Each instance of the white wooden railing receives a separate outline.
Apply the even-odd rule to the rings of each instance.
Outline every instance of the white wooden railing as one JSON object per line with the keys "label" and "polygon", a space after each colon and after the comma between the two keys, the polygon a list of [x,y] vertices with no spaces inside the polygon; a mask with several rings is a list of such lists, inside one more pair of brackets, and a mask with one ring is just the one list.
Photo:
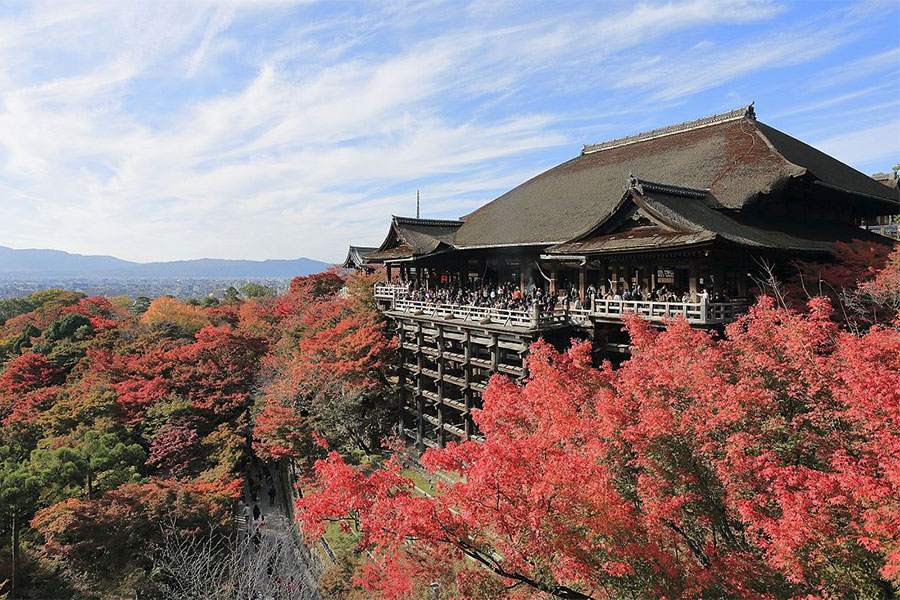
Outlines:
{"label": "white wooden railing", "polygon": [[621,318],[628,313],[634,313],[648,320],[655,321],[660,321],[670,317],[682,316],[690,323],[701,324],[714,324],[728,322],[734,320],[741,311],[746,310],[747,304],[742,302],[718,302],[714,303],[634,301],[595,299],[592,311],[587,311],[591,316],[609,318]]}
{"label": "white wooden railing", "polygon": [[719,302],[711,303],[689,302],[665,302],[595,299],[589,308],[557,308],[547,311],[503,309],[470,305],[457,305],[407,299],[408,287],[401,285],[377,284],[375,288],[375,298],[390,301],[391,310],[410,314],[519,327],[542,328],[565,324],[590,325],[592,319],[608,319],[621,320],[628,314],[633,313],[651,321],[662,321],[669,318],[680,316],[692,324],[709,325],[731,322],[748,307],[746,302]]}
{"label": "white wooden railing", "polygon": [[392,310],[417,315],[445,318],[449,318],[482,323],[491,323],[506,326],[533,327],[536,323],[535,315],[532,311],[503,309],[466,305],[462,306],[411,300],[398,297],[393,299]]}
{"label": "white wooden railing", "polygon": [[404,285],[386,284],[379,283],[374,285],[374,295],[376,299],[392,299],[404,295],[408,293],[408,287]]}

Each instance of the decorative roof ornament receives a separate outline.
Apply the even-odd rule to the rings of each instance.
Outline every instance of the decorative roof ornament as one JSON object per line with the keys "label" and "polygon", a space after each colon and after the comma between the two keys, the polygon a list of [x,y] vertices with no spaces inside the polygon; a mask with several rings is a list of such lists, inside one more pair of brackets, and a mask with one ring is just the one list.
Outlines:
{"label": "decorative roof ornament", "polygon": [[595,144],[584,144],[581,154],[583,155],[669,135],[705,127],[724,122],[742,119],[746,118],[752,120],[756,118],[753,102],[748,106],[698,119],[656,129]]}
{"label": "decorative roof ornament", "polygon": [[641,180],[635,177],[631,171],[629,171],[628,181],[626,185],[622,190],[626,192],[632,190],[636,191],[642,196],[644,192]]}

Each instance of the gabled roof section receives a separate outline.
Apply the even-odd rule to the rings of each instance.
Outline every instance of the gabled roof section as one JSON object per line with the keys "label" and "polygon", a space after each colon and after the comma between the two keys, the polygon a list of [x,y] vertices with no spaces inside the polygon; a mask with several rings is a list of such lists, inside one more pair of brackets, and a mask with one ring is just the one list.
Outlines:
{"label": "gabled roof section", "polygon": [[835,242],[864,237],[866,233],[853,226],[830,223],[788,223],[786,228],[774,229],[772,223],[757,224],[740,221],[740,215],[731,216],[721,209],[717,199],[706,190],[653,182],[630,177],[622,201],[615,211],[589,231],[567,242],[549,248],[547,252],[561,254],[597,254],[657,250],[686,247],[717,242],[745,247],[750,250],[785,251],[808,253],[826,253],[831,251]]}
{"label": "gabled roof section", "polygon": [[374,247],[367,247],[350,245],[348,251],[347,255],[341,266],[345,268],[359,268],[368,264],[368,260],[364,256],[378,249]]}
{"label": "gabled roof section", "polygon": [[896,188],[891,188],[819,150],[799,140],[763,123],[757,123],[757,128],[764,137],[785,160],[804,168],[814,180],[852,194],[860,194],[887,201],[894,206],[894,213],[900,205],[900,194]]}
{"label": "gabled roof section", "polygon": [[458,220],[432,219],[424,219],[407,217],[393,216],[390,229],[384,241],[378,249],[365,257],[369,260],[387,260],[423,256],[444,249],[452,247],[454,237],[462,222]]}
{"label": "gabled roof section", "polygon": [[509,191],[464,217],[453,241],[457,249],[523,245],[552,245],[568,241],[591,229],[614,211],[621,201],[621,182],[634,172],[673,187],[707,191],[723,211],[738,212],[764,195],[787,202],[787,194],[781,194],[793,180],[801,179],[845,191],[851,201],[867,208],[895,212],[897,192],[806,144],[757,121],[751,105],[731,111],[585,147],[579,156],[550,169]]}

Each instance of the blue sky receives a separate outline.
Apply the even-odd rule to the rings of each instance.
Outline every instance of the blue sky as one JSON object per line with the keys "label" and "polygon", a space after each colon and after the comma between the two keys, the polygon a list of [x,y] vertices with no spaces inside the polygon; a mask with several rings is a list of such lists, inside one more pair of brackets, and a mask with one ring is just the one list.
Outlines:
{"label": "blue sky", "polygon": [[53,248],[144,261],[207,257],[264,259],[306,256],[332,261],[342,258],[348,243],[379,245],[391,214],[414,214],[416,189],[421,189],[423,217],[459,217],[543,170],[577,155],[583,145],[755,103],[758,118],[869,173],[888,170],[900,161],[900,5],[896,1],[816,2],[681,0],[641,3],[604,1],[530,2],[522,0],[330,2],[273,0],[121,2],[7,1],[0,3],[0,246]]}

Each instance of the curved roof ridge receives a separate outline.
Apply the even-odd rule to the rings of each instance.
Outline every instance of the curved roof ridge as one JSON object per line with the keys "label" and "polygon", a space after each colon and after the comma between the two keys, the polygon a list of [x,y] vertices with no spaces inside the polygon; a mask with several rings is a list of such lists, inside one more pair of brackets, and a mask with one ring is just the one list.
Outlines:
{"label": "curved roof ridge", "polygon": [[395,223],[403,225],[415,225],[417,224],[435,226],[459,226],[463,224],[463,221],[450,219],[430,219],[409,217],[405,217],[393,215],[392,218]]}
{"label": "curved roof ridge", "polygon": [[710,189],[700,189],[655,182],[630,176],[626,190],[631,189],[635,189],[642,195],[646,191],[663,193],[674,196],[679,196],[689,198],[703,199],[709,195]]}
{"label": "curved roof ridge", "polygon": [[750,105],[729,111],[680,123],[594,144],[584,144],[581,154],[583,155],[660,137],[672,134],[700,128],[723,122],[747,118],[755,120],[754,102]]}

